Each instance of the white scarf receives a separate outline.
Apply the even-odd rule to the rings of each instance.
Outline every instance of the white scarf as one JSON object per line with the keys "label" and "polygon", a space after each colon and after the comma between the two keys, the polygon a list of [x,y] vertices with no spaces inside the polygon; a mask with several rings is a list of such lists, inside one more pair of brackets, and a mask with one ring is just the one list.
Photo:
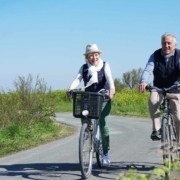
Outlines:
{"label": "white scarf", "polygon": [[97,66],[91,65],[88,61],[87,59],[86,62],[88,66],[88,77],[91,76],[90,80],[88,81],[86,87],[85,88],[89,87],[90,86],[94,83],[98,83],[98,71],[100,71],[102,69],[103,65],[103,60],[101,59],[99,59],[99,62]]}

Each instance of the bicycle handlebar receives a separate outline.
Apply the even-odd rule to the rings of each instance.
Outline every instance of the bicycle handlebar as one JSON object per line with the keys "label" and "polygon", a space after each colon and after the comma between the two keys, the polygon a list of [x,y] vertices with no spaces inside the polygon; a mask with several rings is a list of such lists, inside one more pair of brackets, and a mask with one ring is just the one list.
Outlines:
{"label": "bicycle handlebar", "polygon": [[104,101],[109,101],[110,100],[109,91],[110,90],[102,89],[98,91],[98,95],[99,94],[103,95],[104,99]]}
{"label": "bicycle handlebar", "polygon": [[151,93],[151,91],[155,91],[163,93],[167,93],[172,90],[176,88],[180,88],[180,83],[176,83],[178,84],[175,84],[171,86],[168,88],[159,88],[155,86],[151,86],[151,85],[146,86],[146,89],[150,91]]}

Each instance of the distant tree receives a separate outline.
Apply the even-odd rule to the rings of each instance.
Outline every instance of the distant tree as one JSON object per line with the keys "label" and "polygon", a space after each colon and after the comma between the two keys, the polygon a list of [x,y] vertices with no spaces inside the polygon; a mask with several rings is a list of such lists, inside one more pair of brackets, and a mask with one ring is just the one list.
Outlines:
{"label": "distant tree", "polygon": [[137,87],[139,83],[142,72],[142,68],[138,68],[140,69],[133,69],[130,71],[123,73],[122,82],[125,86],[130,88],[131,89],[137,88]]}
{"label": "distant tree", "polygon": [[114,82],[115,86],[115,88],[117,92],[120,91],[125,88],[125,85],[123,84],[121,79],[115,78]]}
{"label": "distant tree", "polygon": [[122,78],[115,78],[114,82],[115,84],[116,91],[120,91],[125,88],[129,88],[132,89],[137,88],[138,85],[141,77],[142,71],[142,69],[140,68],[138,69],[133,69],[130,71],[123,73]]}

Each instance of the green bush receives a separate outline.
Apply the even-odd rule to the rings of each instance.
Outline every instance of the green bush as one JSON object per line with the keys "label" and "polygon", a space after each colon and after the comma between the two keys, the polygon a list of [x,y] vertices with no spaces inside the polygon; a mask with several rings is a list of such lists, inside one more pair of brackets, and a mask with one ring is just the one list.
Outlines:
{"label": "green bush", "polygon": [[147,93],[139,93],[136,89],[132,90],[125,89],[120,92],[116,93],[115,97],[113,99],[112,106],[113,106],[112,110],[112,114],[121,115],[142,116],[144,116],[144,117],[149,115],[147,103],[149,94]]}
{"label": "green bush", "polygon": [[[18,77],[17,81],[14,82],[15,87],[14,91],[5,92],[4,90],[1,90],[0,95],[0,156],[6,155],[10,153],[29,148],[41,143],[48,142],[49,140],[64,136],[65,132],[67,134],[68,129],[66,126],[54,123],[54,119],[56,110],[57,100],[52,92],[50,88],[48,88],[44,80],[37,77],[35,82],[30,74],[27,78],[23,77]],[[69,130],[68,134],[73,132],[73,130]]]}
{"label": "green bush", "polygon": [[23,77],[18,77],[18,79],[15,83],[15,86],[16,90],[14,91],[9,92],[1,91],[0,96],[0,104],[1,102],[0,111],[0,127],[2,128],[9,125],[10,124],[14,123],[25,124],[30,124],[35,121],[43,121],[50,118],[54,117],[55,113],[56,104],[55,100],[49,87],[48,89],[46,84],[43,80],[38,77],[37,78],[35,82],[33,80],[31,75],[30,74],[27,78]]}
{"label": "green bush", "polygon": [[70,101],[69,100],[69,99],[66,95],[66,91],[64,90],[55,90],[57,91],[53,91],[53,95],[55,98],[57,103],[62,102]]}

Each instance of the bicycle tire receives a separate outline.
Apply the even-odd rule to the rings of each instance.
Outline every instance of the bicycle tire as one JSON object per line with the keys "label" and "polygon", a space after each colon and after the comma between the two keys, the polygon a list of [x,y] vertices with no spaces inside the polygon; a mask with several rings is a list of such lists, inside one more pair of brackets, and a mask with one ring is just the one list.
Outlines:
{"label": "bicycle tire", "polygon": [[173,118],[174,117],[170,116],[171,120],[171,129],[170,127],[171,140],[172,154],[172,160],[173,162],[179,159],[179,152],[176,146],[177,146],[177,137],[176,130]]}
{"label": "bicycle tire", "polygon": [[84,179],[88,179],[91,174],[92,170],[93,152],[93,145],[92,136],[92,132],[88,127],[88,123],[83,123],[81,127],[79,139],[79,161],[81,169],[81,172]]}
{"label": "bicycle tire", "polygon": [[168,122],[166,117],[162,118],[162,132],[161,139],[163,154],[163,161],[165,166],[168,167],[169,170],[171,167],[172,156],[171,153],[170,148],[171,146],[170,142],[171,144],[170,139],[170,127],[167,122]]}
{"label": "bicycle tire", "polygon": [[97,139],[97,143],[96,154],[96,158],[99,169],[100,168],[104,167],[103,166],[102,159],[103,155],[103,151],[102,140],[101,133],[99,133],[99,135]]}

